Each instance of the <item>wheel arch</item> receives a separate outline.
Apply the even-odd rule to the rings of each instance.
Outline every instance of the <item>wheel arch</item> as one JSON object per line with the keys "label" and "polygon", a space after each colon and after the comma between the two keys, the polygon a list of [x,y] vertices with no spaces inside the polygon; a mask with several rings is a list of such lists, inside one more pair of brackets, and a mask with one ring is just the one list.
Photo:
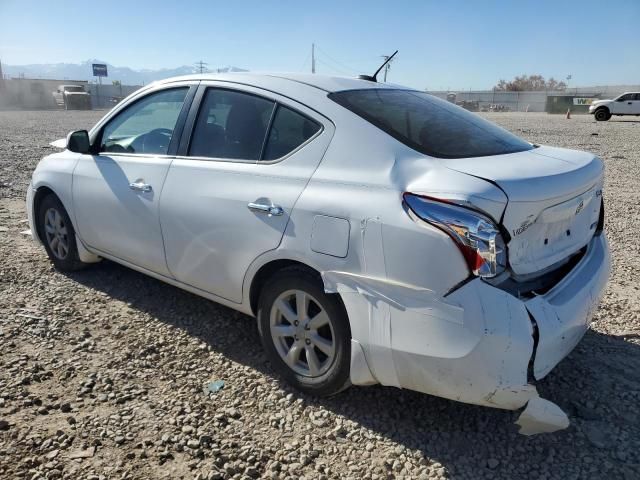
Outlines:
{"label": "wheel arch", "polygon": [[65,209],[69,212],[66,206],[60,197],[53,189],[46,185],[44,185],[37,188],[34,195],[32,208],[34,219],[33,225],[34,225],[36,231],[35,232],[40,242],[44,244],[44,241],[41,229],[40,222],[37,220],[38,218],[40,206],[42,202],[47,196],[52,195],[56,197],[63,205]]}
{"label": "wheel arch", "polygon": [[252,277],[249,289],[249,307],[254,316],[257,315],[259,297],[263,287],[269,278],[282,269],[294,266],[298,266],[308,270],[316,274],[320,277],[320,272],[316,269],[301,261],[285,258],[279,258],[267,262],[260,267]]}

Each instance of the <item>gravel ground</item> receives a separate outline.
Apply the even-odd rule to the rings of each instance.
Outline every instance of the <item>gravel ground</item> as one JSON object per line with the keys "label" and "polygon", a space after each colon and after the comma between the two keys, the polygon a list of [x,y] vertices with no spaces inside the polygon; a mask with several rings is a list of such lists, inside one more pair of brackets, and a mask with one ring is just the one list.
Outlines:
{"label": "gravel ground", "polygon": [[[317,400],[294,391],[274,378],[261,350],[254,322],[245,316],[107,261],[72,276],[53,271],[44,251],[19,232],[27,228],[23,197],[31,172],[40,157],[54,150],[47,144],[72,129],[90,127],[102,112],[0,112],[0,478],[110,479],[115,478],[414,478],[625,478],[640,478],[640,334],[638,281],[640,250],[636,232],[640,222],[640,122],[634,118],[596,124],[590,116],[575,116],[570,120],[544,114],[487,114],[490,118],[533,142],[590,150],[605,158],[607,169],[606,185],[607,229],[614,257],[612,280],[592,327],[576,350],[539,384],[540,394],[558,404],[570,415],[571,426],[565,431],[531,437],[520,436],[512,424],[518,413],[466,405],[408,391],[381,387],[353,388],[330,399]],[[224,379],[224,389],[205,397],[201,387],[206,381]]]}

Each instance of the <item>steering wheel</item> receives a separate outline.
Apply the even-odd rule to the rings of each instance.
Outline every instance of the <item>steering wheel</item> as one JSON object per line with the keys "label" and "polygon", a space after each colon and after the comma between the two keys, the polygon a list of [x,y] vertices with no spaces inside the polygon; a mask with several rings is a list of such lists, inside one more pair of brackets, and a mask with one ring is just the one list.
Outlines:
{"label": "steering wheel", "polygon": [[142,134],[141,153],[156,153],[163,154],[167,152],[173,131],[167,128],[157,128],[143,135]]}
{"label": "steering wheel", "polygon": [[103,150],[103,151],[107,152],[122,153],[128,153],[131,151],[130,150],[118,144],[113,144],[108,147]]}

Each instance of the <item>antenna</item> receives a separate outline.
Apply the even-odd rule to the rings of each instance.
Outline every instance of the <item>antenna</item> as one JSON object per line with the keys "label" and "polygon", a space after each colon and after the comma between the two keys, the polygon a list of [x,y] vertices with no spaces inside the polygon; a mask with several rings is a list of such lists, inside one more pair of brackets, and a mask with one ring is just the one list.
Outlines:
{"label": "antenna", "polygon": [[[359,78],[365,80],[376,82],[377,82],[377,76],[382,69],[393,59],[398,52],[398,50],[397,50],[390,56],[384,58],[386,58],[382,65],[376,71],[372,76],[366,75],[359,75]],[[386,80],[386,70],[385,72],[385,82]]]}

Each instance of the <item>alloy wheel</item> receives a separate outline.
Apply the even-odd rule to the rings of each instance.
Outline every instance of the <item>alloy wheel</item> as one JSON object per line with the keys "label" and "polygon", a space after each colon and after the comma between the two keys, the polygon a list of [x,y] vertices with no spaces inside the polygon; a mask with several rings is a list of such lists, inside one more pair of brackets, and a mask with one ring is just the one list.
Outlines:
{"label": "alloy wheel", "polygon": [[288,367],[298,374],[309,377],[318,377],[327,372],[334,362],[336,355],[336,350],[334,330],[330,317],[317,300],[307,292],[300,290],[288,290],[279,295],[273,304],[270,314],[270,331],[273,342],[279,355]]}
{"label": "alloy wheel", "polygon": [[46,239],[49,247],[54,256],[63,261],[67,256],[69,252],[69,242],[67,229],[63,217],[57,209],[53,208],[49,208],[45,213],[45,220],[44,224]]}

